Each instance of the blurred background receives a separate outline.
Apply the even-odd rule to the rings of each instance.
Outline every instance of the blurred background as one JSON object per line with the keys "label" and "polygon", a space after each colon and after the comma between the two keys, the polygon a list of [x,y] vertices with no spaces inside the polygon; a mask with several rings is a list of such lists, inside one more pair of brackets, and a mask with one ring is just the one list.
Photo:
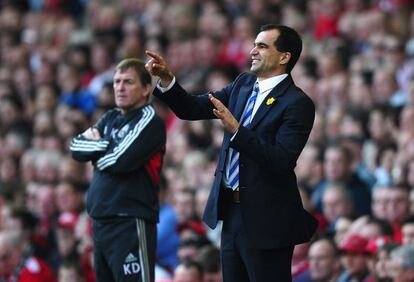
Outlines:
{"label": "blurred background", "polygon": [[[295,248],[292,270],[295,281],[414,281],[414,0],[163,0],[0,0],[0,279],[10,274],[23,281],[93,282],[91,223],[84,209],[84,197],[92,175],[92,165],[73,162],[68,151],[71,138],[87,129],[106,111],[114,106],[112,83],[113,68],[122,58],[135,57],[146,60],[145,49],[160,52],[171,65],[181,85],[192,94],[221,89],[237,75],[250,67],[250,51],[261,24],[276,23],[294,27],[303,37],[304,51],[292,74],[296,84],[312,98],[316,106],[316,119],[310,138],[297,163],[296,172],[304,207],[319,219],[318,233],[313,241]],[[221,123],[217,121],[188,122],[177,119],[166,107],[154,98],[155,108],[167,125],[168,137],[160,196],[161,205],[158,238],[156,281],[180,281],[184,276],[188,281],[221,282],[219,257],[220,229],[211,230],[200,221],[212,180],[223,133]]]}

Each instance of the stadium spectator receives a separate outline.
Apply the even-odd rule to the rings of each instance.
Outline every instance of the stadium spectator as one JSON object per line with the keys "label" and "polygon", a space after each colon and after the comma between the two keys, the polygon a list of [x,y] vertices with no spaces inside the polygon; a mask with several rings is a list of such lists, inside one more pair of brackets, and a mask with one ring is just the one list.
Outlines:
{"label": "stadium spectator", "polygon": [[[103,113],[115,106],[112,82],[114,62],[129,57],[144,58],[144,50],[151,49],[165,55],[174,65],[177,77],[193,93],[220,90],[249,66],[251,43],[257,28],[264,23],[276,21],[299,30],[304,42],[304,50],[292,74],[295,81],[314,100],[316,111],[313,129],[295,169],[304,201],[309,197],[319,197],[317,209],[306,203],[306,208],[320,219],[319,235],[331,236],[339,244],[345,235],[357,226],[359,233],[369,237],[384,233],[384,225],[391,223],[394,228],[394,240],[407,244],[410,240],[411,217],[414,213],[414,152],[413,147],[414,63],[414,3],[408,0],[240,1],[83,1],[8,1],[0,1],[0,165],[0,233],[19,230],[22,225],[31,238],[35,253],[47,262],[54,260],[59,211],[72,210],[79,214],[75,232],[78,243],[76,253],[91,264],[91,222],[84,208],[83,195],[93,176],[93,166],[73,162],[68,151],[70,140],[100,118]],[[167,147],[164,165],[164,175],[169,184],[169,191],[164,203],[172,207],[174,194],[190,186],[194,191],[199,217],[209,190],[223,136],[221,122],[211,121],[202,123],[182,122],[154,98],[154,107],[165,122],[168,130]],[[322,205],[322,194],[318,190],[338,167],[321,154],[330,150],[331,142],[339,141],[350,153],[346,171],[371,188],[364,196],[372,195],[371,205],[359,196],[350,198],[357,214],[371,214],[381,221],[366,217],[340,216],[330,230],[326,229]],[[387,265],[388,252],[380,248],[376,256],[370,255],[370,260],[377,260],[377,269],[369,268],[376,280],[391,279]],[[219,247],[220,228],[212,231],[204,226],[208,238]],[[409,193],[394,194],[394,187],[406,185]],[[68,182],[75,185],[75,193],[61,187]],[[27,229],[28,218],[38,223]],[[161,224],[171,224],[161,215]],[[187,224],[185,232],[195,234]],[[409,212],[406,201],[399,197],[409,198]],[[165,249],[159,243],[159,252]],[[94,278],[84,276],[87,282]]]}

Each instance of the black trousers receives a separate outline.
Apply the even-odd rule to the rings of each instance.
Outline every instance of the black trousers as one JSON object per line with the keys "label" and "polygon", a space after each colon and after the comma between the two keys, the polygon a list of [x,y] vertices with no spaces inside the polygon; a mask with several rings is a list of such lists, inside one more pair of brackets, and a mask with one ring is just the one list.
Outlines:
{"label": "black trousers", "polygon": [[127,282],[131,281],[150,282],[154,281],[155,256],[156,240],[156,228],[155,223],[150,223],[138,218],[114,218],[116,219],[93,220],[94,256],[94,265],[96,276],[96,281],[103,282]]}
{"label": "black trousers", "polygon": [[250,247],[242,219],[240,203],[235,203],[229,200],[229,205],[224,214],[224,219],[221,240],[221,259],[224,282],[274,282],[278,281],[283,282],[287,282],[292,281],[291,272],[291,262],[293,251],[293,246],[275,249],[255,249]]}

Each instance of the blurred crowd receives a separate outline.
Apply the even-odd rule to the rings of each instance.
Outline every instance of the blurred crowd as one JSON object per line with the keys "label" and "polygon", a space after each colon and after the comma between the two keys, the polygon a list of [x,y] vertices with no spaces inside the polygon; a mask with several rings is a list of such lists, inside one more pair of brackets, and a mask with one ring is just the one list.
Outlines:
{"label": "blurred crowd", "polygon": [[[319,219],[319,229],[313,241],[296,247],[292,263],[293,281],[414,281],[414,2],[409,0],[119,0],[1,0],[0,5],[0,279],[19,276],[19,281],[95,282],[93,271],[91,222],[84,210],[84,196],[92,174],[93,166],[73,161],[67,149],[71,139],[97,121],[104,111],[114,107],[112,79],[114,65],[125,57],[145,58],[145,49],[157,51],[165,56],[183,87],[193,94],[220,89],[250,66],[250,53],[258,28],[264,23],[280,23],[295,28],[304,38],[304,51],[292,74],[296,82],[314,101],[317,113],[311,136],[297,163],[296,172],[304,207]],[[213,177],[223,131],[219,121],[183,121],[178,119],[162,104],[154,98],[153,103],[167,125],[168,137],[160,195],[156,281],[221,282],[219,257],[220,229],[211,230],[200,221]]]}

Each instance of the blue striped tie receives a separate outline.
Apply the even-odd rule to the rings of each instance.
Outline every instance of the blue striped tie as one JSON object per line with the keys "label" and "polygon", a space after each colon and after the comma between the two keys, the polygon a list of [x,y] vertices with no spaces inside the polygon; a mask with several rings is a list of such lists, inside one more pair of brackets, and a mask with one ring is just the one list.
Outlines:
{"label": "blue striped tie", "polygon": [[[229,159],[227,177],[227,184],[232,190],[236,190],[239,186],[239,152],[232,148],[229,148]],[[254,105],[259,92],[259,86],[257,81],[253,88],[252,93],[248,100],[245,108],[240,120],[240,124],[245,127],[249,127],[251,122],[253,111]]]}

